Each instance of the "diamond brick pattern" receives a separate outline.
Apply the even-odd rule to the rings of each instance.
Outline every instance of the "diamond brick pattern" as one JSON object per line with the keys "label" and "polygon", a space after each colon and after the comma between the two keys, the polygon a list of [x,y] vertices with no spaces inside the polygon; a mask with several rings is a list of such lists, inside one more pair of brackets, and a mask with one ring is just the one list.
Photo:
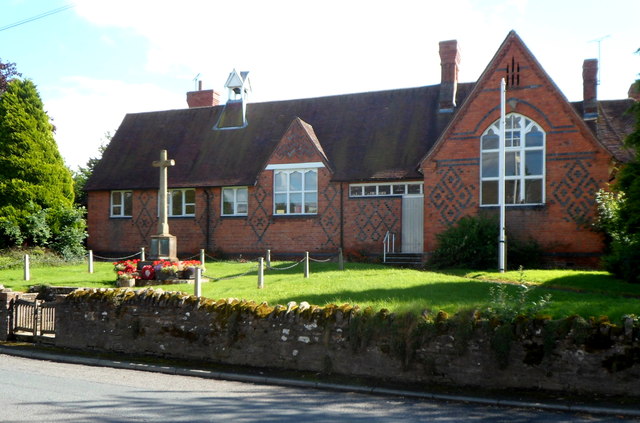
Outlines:
{"label": "diamond brick pattern", "polygon": [[550,184],[552,197],[557,203],[563,207],[565,213],[563,219],[569,222],[574,222],[579,225],[583,224],[589,215],[594,209],[595,202],[594,195],[599,186],[596,180],[594,179],[589,170],[593,164],[589,161],[578,159],[574,159],[563,165],[563,169],[565,169],[564,177],[559,181]]}
{"label": "diamond brick pattern", "polygon": [[253,191],[252,199],[256,205],[251,212],[251,214],[248,219],[249,225],[257,238],[257,243],[261,243],[266,232],[271,224],[270,214],[264,206],[264,202],[269,194],[266,191],[261,185],[257,185]]}
{"label": "diamond brick pattern", "polygon": [[472,205],[474,196],[475,186],[472,184],[468,185],[464,183],[461,175],[461,171],[452,166],[436,171],[440,178],[438,182],[429,194],[428,198],[433,206],[439,212],[441,222],[445,224],[450,225],[456,222],[467,208]]}
{"label": "diamond brick pattern", "polygon": [[381,242],[387,231],[395,232],[399,232],[399,222],[400,210],[395,210],[388,201],[377,199],[360,200],[357,206],[359,212],[355,222],[358,229],[356,239],[361,242],[373,241],[376,242]]}
{"label": "diamond brick pattern", "polygon": [[157,224],[157,219],[152,212],[155,204],[152,200],[152,197],[149,192],[143,191],[136,197],[136,205],[140,205],[138,212],[134,218],[133,223],[139,234],[141,240],[145,240],[149,238],[153,227]]}

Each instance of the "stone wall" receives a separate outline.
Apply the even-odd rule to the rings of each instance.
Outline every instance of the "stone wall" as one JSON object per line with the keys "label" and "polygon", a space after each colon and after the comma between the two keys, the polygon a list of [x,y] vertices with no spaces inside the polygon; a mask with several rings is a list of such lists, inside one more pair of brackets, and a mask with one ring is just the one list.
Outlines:
{"label": "stone wall", "polygon": [[57,304],[56,321],[56,346],[83,350],[104,351],[201,360],[225,364],[298,370],[377,378],[384,381],[497,388],[536,388],[564,392],[638,395],[640,384],[640,323],[629,317],[620,327],[605,321],[588,322],[578,317],[560,321],[523,319],[515,324],[504,324],[474,315],[460,315],[449,318],[446,314],[415,316],[398,316],[382,311],[377,313],[346,305],[321,308],[305,304],[273,307],[234,300],[217,301],[158,290],[126,290],[89,289],[76,291]]}

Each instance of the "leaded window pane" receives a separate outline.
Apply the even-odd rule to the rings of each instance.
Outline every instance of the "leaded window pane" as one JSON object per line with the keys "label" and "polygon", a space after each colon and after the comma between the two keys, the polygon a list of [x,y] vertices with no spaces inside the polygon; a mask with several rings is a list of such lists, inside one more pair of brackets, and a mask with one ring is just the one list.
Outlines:
{"label": "leaded window pane", "polygon": [[377,193],[376,186],[374,185],[370,185],[372,186],[364,186],[364,194],[365,196],[369,196],[376,195]]}
{"label": "leaded window pane", "polygon": [[420,194],[421,186],[420,184],[408,184],[407,187],[407,193],[410,194]]}
{"label": "leaded window pane", "polygon": [[305,190],[317,190],[317,172],[312,170],[308,170],[310,171],[305,172],[305,176],[304,187]]}
{"label": "leaded window pane", "polygon": [[305,195],[305,208],[304,212],[307,213],[317,213],[318,208],[317,207],[317,193],[309,193]]}
{"label": "leaded window pane", "polygon": [[494,177],[499,177],[498,166],[499,165],[498,160],[499,156],[497,152],[493,153],[482,153],[482,178]]}
{"label": "leaded window pane", "polygon": [[182,215],[182,198],[183,192],[179,190],[173,190],[175,191],[171,191],[171,215],[176,216]]}
{"label": "leaded window pane", "polygon": [[543,198],[542,193],[543,191],[542,186],[542,179],[535,179],[533,180],[525,180],[525,203],[541,203]]}
{"label": "leaded window pane", "polygon": [[191,189],[185,191],[185,203],[195,203],[196,200],[195,195],[195,190]]}
{"label": "leaded window pane", "polygon": [[302,200],[302,193],[291,193],[289,197],[289,213],[293,213],[298,214],[303,213]]}
{"label": "leaded window pane", "polygon": [[543,141],[544,134],[538,130],[538,129],[535,125],[530,132],[525,135],[525,147],[539,147],[543,146],[544,140]]}
{"label": "leaded window pane", "polygon": [[506,131],[505,136],[505,146],[508,147],[516,147],[520,146],[520,131]]}
{"label": "leaded window pane", "polygon": [[238,188],[236,192],[237,192],[237,202],[240,203],[247,203],[248,199],[248,189],[246,188]]}
{"label": "leaded window pane", "polygon": [[509,152],[505,154],[505,176],[515,176],[520,174],[520,152]]}
{"label": "leaded window pane", "polygon": [[482,181],[482,204],[489,205],[493,205],[498,204],[498,181]]}
{"label": "leaded window pane", "polygon": [[493,130],[490,130],[488,134],[483,136],[482,139],[482,149],[485,150],[498,149],[499,147],[499,135],[495,134]]}
{"label": "leaded window pane", "polygon": [[280,192],[287,191],[288,187],[287,176],[288,176],[286,172],[276,172],[275,177],[275,191]]}
{"label": "leaded window pane", "polygon": [[124,211],[123,215],[126,216],[131,216],[132,214],[132,205],[133,193],[130,191],[126,191],[128,192],[124,192],[124,196],[123,200],[124,206]]}
{"label": "leaded window pane", "polygon": [[516,204],[520,203],[520,179],[514,180],[505,180],[505,204]]}
{"label": "leaded window pane", "polygon": [[122,198],[122,192],[116,191],[118,192],[112,192],[111,195],[111,202],[113,206],[121,206]]}
{"label": "leaded window pane", "polygon": [[274,198],[275,206],[275,213],[278,214],[284,214],[288,213],[287,206],[287,195],[285,194],[275,194]]}
{"label": "leaded window pane", "polygon": [[405,185],[403,184],[401,185],[394,185],[393,188],[393,194],[400,195],[406,194],[405,193]]}
{"label": "leaded window pane", "polygon": [[350,196],[361,196],[362,194],[362,186],[351,186],[350,189]]}
{"label": "leaded window pane", "polygon": [[391,192],[391,186],[389,185],[379,185],[378,188],[378,195],[389,195]]}
{"label": "leaded window pane", "polygon": [[525,151],[525,175],[529,176],[532,175],[542,175],[543,171],[543,150],[537,150],[533,151]]}
{"label": "leaded window pane", "polygon": [[301,191],[302,189],[302,173],[298,171],[294,171],[296,172],[292,172],[289,176],[289,189],[292,191]]}

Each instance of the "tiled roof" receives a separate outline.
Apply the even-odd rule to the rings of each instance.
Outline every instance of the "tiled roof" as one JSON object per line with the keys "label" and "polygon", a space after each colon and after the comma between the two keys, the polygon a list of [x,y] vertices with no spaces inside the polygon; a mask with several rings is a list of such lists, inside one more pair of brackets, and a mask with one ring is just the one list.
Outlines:
{"label": "tiled roof", "polygon": [[[427,154],[454,113],[438,114],[439,85],[423,87],[303,99],[247,104],[247,126],[243,128],[213,130],[224,111],[225,105],[209,107],[130,114],[126,116],[86,186],[86,190],[145,189],[158,188],[158,171],[150,164],[159,157],[160,150],[167,149],[170,158],[177,164],[169,170],[169,186],[174,187],[253,185],[277,144],[291,123],[298,118],[311,127],[310,134],[330,163],[335,181],[366,181],[421,178],[417,168],[421,159]],[[589,128],[618,161],[627,162],[633,155],[622,144],[623,138],[633,129],[634,117],[625,113],[634,100],[599,101],[599,117]],[[457,104],[462,104],[473,88],[473,83],[458,84]],[[571,104],[581,115],[582,103],[576,102]]]}
{"label": "tiled roof", "polygon": [[[624,146],[623,142],[627,135],[633,131],[634,127],[635,117],[627,112],[634,102],[631,98],[623,100],[604,100],[598,102],[598,118],[594,121],[588,121],[588,126],[601,143],[605,146],[615,159],[621,162],[627,162],[633,158],[633,152]],[[575,102],[571,104],[581,116],[582,113],[582,102]]]}
{"label": "tiled roof", "polygon": [[[169,170],[169,186],[175,187],[253,185],[273,150],[292,121],[298,117],[311,127],[332,167],[334,181],[363,181],[381,179],[420,178],[417,168],[419,161],[431,147],[442,130],[442,119],[437,119],[439,85],[422,87],[305,99],[247,104],[247,124],[246,128],[213,130],[225,106],[221,106],[131,114],[126,116],[86,186],[87,190],[133,189],[154,188],[158,186],[158,171],[150,165],[158,157],[161,149],[166,149],[170,158],[177,164]],[[474,84],[459,84],[457,101],[460,105]]]}

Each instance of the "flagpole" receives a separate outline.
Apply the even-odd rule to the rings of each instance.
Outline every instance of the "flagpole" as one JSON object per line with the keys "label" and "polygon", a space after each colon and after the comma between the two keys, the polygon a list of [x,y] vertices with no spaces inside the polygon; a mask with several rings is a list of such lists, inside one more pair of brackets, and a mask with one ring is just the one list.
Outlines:
{"label": "flagpole", "polygon": [[506,86],[504,78],[502,78],[500,88],[500,125],[499,148],[499,183],[498,192],[500,213],[499,234],[499,272],[504,274],[506,266],[506,239],[505,228],[506,224],[505,220],[505,153],[506,133],[505,129],[506,125]]}

